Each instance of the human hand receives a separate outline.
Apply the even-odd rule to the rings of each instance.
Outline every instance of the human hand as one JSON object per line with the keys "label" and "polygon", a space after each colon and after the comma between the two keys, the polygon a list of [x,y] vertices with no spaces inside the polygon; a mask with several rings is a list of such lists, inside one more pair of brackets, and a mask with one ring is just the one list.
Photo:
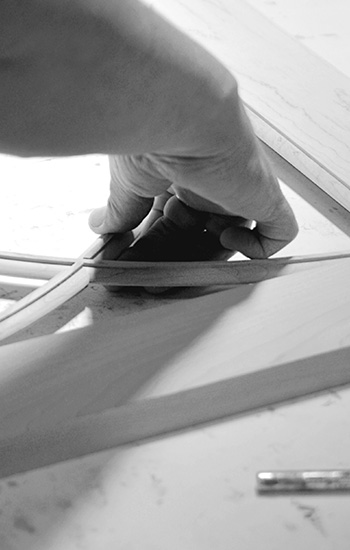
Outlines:
{"label": "human hand", "polygon": [[233,93],[225,105],[222,115],[223,121],[221,135],[201,135],[190,151],[183,151],[179,154],[162,152],[137,155],[118,155],[110,157],[111,193],[107,206],[94,211],[90,218],[90,226],[96,233],[126,232],[142,223],[142,239],[132,248],[123,255],[123,259],[154,260],[198,260],[223,259],[238,251],[250,258],[267,258],[286,246],[297,235],[297,224],[293,213],[254,134],[238,95]]}
{"label": "human hand", "polygon": [[[149,229],[153,219],[158,215],[155,209],[143,226],[150,243],[146,256],[162,240],[158,259],[163,259],[166,249],[173,250],[174,259],[181,259],[187,245],[186,259],[210,259],[238,250],[250,258],[262,258],[272,255],[293,239],[297,231],[295,219],[258,144],[238,94],[236,81],[227,68],[201,46],[139,0],[106,0],[99,4],[94,1],[64,0],[21,2],[14,9],[11,0],[0,2],[0,47],[4,61],[0,66],[0,150],[6,153],[30,156],[60,156],[99,153],[111,155],[111,196],[107,207],[94,212],[90,219],[91,228],[98,233],[124,232],[137,226],[148,214],[156,197],[154,208],[165,205],[165,214]],[[167,190],[174,192],[179,200],[166,201]],[[258,222],[255,228],[241,227],[250,220]],[[144,241],[132,249],[137,255]],[[198,244],[202,255],[194,252]]]}

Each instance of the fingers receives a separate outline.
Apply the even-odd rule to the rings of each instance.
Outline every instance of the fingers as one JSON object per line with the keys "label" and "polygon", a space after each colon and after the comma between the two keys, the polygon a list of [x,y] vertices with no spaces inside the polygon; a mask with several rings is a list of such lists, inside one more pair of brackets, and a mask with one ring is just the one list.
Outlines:
{"label": "fingers", "polygon": [[89,220],[89,226],[96,234],[117,233],[122,233],[130,230],[137,226],[147,215],[151,208],[153,203],[153,199],[149,199],[135,195],[132,191],[126,192],[122,189],[118,189],[108,201],[107,206],[95,209],[90,215]]}
{"label": "fingers", "polygon": [[298,232],[298,226],[293,211],[285,199],[282,199],[271,215],[270,220],[257,223],[255,229],[249,229],[244,227],[232,226],[224,230],[220,236],[220,241],[223,247],[240,252],[251,259],[264,259],[269,257],[277,252],[291,242],[296,236]]}
{"label": "fingers", "polygon": [[146,155],[140,156],[126,156],[118,155],[110,157],[110,171],[111,175],[110,194],[107,205],[96,209],[91,214],[89,220],[90,229],[99,234],[126,232],[138,226],[151,210],[154,197],[161,194],[170,186],[170,182],[157,172],[156,164],[150,162]]}
{"label": "fingers", "polygon": [[147,216],[135,230],[134,232],[135,238],[139,238],[145,234],[153,225],[159,218],[163,216],[163,213],[166,202],[173,196],[173,192],[167,191],[154,199],[153,205],[151,210]]}
{"label": "fingers", "polygon": [[[229,258],[236,250],[251,258],[267,258],[281,249],[294,239],[298,231],[297,224],[293,212],[281,192],[276,180],[272,177],[268,166],[258,164],[258,180],[264,182],[258,186],[254,194],[249,187],[243,186],[234,198],[230,195],[237,190],[230,184],[228,196],[222,196],[217,203],[209,201],[209,197],[200,196],[188,187],[182,188],[168,181],[158,156],[141,155],[139,156],[115,156],[110,158],[111,176],[111,191],[107,206],[93,211],[89,221],[91,229],[97,233],[122,233],[137,227],[138,235],[137,242],[126,254],[123,259],[146,261],[203,261]],[[256,219],[257,223],[255,229],[250,229],[248,219],[220,212],[229,212],[228,206],[232,203],[232,211],[242,211],[247,218]],[[170,190],[174,188],[181,198],[171,196]]]}
{"label": "fingers", "polygon": [[186,205],[174,195],[166,202],[163,213],[134,245],[123,253],[119,259],[129,261],[202,261],[218,259],[225,259],[234,253],[230,250],[224,249],[220,243],[219,238],[214,232],[208,231],[206,225],[211,216],[207,213],[198,211]]}

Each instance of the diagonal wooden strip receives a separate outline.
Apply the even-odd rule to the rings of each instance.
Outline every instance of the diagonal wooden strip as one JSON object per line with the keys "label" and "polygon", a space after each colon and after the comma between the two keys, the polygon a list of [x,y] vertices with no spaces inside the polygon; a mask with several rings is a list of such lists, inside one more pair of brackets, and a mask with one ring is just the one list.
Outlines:
{"label": "diagonal wooden strip", "polygon": [[16,261],[25,263],[29,264],[34,263],[59,265],[60,267],[71,266],[77,259],[55,256],[41,255],[36,255],[16,252],[0,251],[0,261]]}
{"label": "diagonal wooden strip", "polygon": [[20,436],[0,441],[0,478],[5,477],[80,457],[129,443],[170,434],[182,429],[188,429],[202,424],[219,420],[284,402],[350,383],[350,347],[279,365],[193,389],[187,390],[164,396],[131,403],[96,414],[75,418],[59,428],[33,431]]}
{"label": "diagonal wooden strip", "polygon": [[[289,398],[348,382],[350,369],[348,350],[350,346],[350,293],[344,292],[350,276],[349,264],[340,269],[336,265],[331,264],[319,269],[313,278],[300,274],[219,292],[200,298],[183,300],[147,311],[120,317],[108,322],[58,335],[52,335],[0,347],[0,452],[0,464],[8,474],[11,462],[19,467],[18,449],[27,450],[32,467],[41,459],[32,447],[20,447],[23,441],[30,445],[43,444],[45,439],[35,441],[35,434],[47,434],[47,450],[41,448],[40,454],[55,461],[55,451],[61,456],[70,450],[63,447],[75,433],[78,442],[73,452],[92,452],[96,441],[103,446],[110,437],[111,424],[106,421],[106,439],[103,434],[104,416],[93,416],[115,407],[107,415],[113,426],[114,414],[120,415],[113,441],[130,441],[134,437],[147,437],[163,430],[161,422],[170,429],[174,415],[173,429],[183,428],[187,417],[189,425],[236,411],[235,387],[235,378],[239,377],[241,407],[265,406],[270,399]],[[49,434],[60,434],[65,436],[60,440],[62,449],[50,450],[54,442]],[[175,419],[177,408],[184,410],[181,422]],[[89,415],[87,422],[75,419]],[[92,432],[84,431],[91,421]],[[65,433],[65,426],[71,426],[73,431]],[[296,393],[288,394],[292,387]]]}
{"label": "diagonal wooden strip", "polygon": [[6,310],[0,317],[0,341],[5,339],[26,327],[58,307],[84,289],[90,283],[89,273],[84,267],[84,258],[99,258],[101,251],[103,251],[111,240],[118,241],[120,252],[130,244],[130,234],[100,237],[78,258],[74,264],[61,271],[43,285]]}

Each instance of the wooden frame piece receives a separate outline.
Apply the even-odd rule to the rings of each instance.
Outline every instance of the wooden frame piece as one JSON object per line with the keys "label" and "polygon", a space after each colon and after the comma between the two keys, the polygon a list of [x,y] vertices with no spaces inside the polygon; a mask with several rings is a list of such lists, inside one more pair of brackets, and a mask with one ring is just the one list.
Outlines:
{"label": "wooden frame piece", "polygon": [[72,266],[76,260],[68,258],[64,258],[47,256],[38,256],[21,253],[0,252],[0,275],[4,276],[26,278],[31,279],[48,280],[61,272],[64,268]]}

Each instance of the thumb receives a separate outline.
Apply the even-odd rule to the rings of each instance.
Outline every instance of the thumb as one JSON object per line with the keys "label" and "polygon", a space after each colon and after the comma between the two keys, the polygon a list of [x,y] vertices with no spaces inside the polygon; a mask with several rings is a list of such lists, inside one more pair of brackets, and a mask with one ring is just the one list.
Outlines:
{"label": "thumb", "polygon": [[220,241],[222,246],[230,250],[236,250],[253,259],[264,259],[269,257],[277,252],[291,242],[296,236],[298,232],[298,227],[297,222],[291,208],[286,200],[282,200],[278,205],[275,210],[269,221],[261,222],[257,222],[256,227],[253,229],[233,225],[222,232],[220,236]]}
{"label": "thumb", "polygon": [[153,163],[145,156],[113,156],[109,157],[111,178],[110,189],[110,195],[106,206],[92,210],[89,219],[89,226],[97,234],[113,233],[120,233],[128,231],[138,226],[152,208],[154,197],[163,192],[170,186],[170,182],[160,175]]}

